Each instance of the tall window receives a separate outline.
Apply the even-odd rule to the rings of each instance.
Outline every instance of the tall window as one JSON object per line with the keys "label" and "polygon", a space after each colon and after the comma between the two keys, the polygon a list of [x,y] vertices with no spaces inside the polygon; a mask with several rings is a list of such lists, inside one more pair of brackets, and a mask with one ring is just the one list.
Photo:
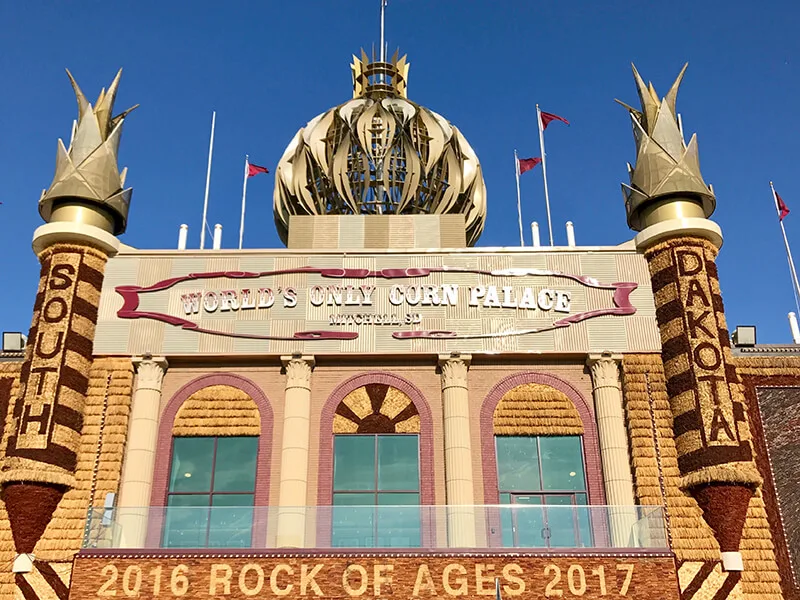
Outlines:
{"label": "tall window", "polygon": [[334,467],[332,523],[332,546],[337,547],[417,547],[421,546],[419,455],[419,436],[415,434],[352,434],[334,436]]}
{"label": "tall window", "polygon": [[251,546],[258,437],[174,437],[166,514],[162,543],[163,547],[204,548],[244,548]]}
{"label": "tall window", "polygon": [[511,507],[501,509],[502,545],[521,547],[588,547],[592,545],[589,509],[585,508],[588,503],[587,487],[583,461],[582,440],[581,436],[495,436],[500,503]]}

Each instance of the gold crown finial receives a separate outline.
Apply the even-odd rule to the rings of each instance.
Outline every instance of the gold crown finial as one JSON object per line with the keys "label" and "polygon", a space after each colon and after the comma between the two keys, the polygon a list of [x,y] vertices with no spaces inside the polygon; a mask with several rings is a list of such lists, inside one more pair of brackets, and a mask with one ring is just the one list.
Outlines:
{"label": "gold crown finial", "polygon": [[390,62],[376,61],[374,55],[370,61],[366,53],[362,48],[360,59],[354,54],[351,66],[353,81],[353,98],[397,96],[407,99],[407,88],[409,65],[406,55],[399,59],[396,50]]}
{"label": "gold crown finial", "polygon": [[39,204],[39,212],[46,222],[79,219],[102,228],[116,235],[125,232],[132,188],[124,189],[127,168],[119,171],[117,158],[124,119],[137,105],[113,117],[113,108],[122,72],[121,68],[108,89],[103,88],[94,106],[86,98],[71,73],[67,70],[78,104],[78,120],[74,123],[69,149],[65,147],[62,139],[58,140],[56,172],[50,187],[43,192]]}
{"label": "gold crown finial", "polygon": [[676,104],[678,90],[688,65],[684,66],[665,97],[660,100],[652,83],[646,84],[633,64],[633,72],[641,105],[640,111],[618,100],[630,113],[637,147],[637,154],[635,166],[628,165],[631,184],[622,184],[629,226],[637,232],[657,222],[678,216],[709,218],[714,211],[716,201],[713,191],[704,181],[700,171],[697,138],[693,135],[688,144],[685,143]]}

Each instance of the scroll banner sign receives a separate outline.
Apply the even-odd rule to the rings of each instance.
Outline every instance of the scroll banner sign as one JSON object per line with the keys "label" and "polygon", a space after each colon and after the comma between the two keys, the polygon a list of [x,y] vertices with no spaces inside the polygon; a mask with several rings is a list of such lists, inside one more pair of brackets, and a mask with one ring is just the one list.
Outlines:
{"label": "scroll banner sign", "polygon": [[[632,282],[603,283],[592,277],[539,269],[514,268],[491,270],[446,267],[369,269],[349,268],[306,267],[258,272],[230,271],[199,273],[167,279],[146,287],[127,285],[114,288],[124,301],[116,315],[122,319],[149,319],[201,333],[240,338],[277,341],[352,340],[359,338],[359,330],[366,326],[392,327],[391,337],[396,340],[427,339],[467,340],[522,336],[564,328],[589,319],[609,315],[631,315],[637,313],[629,297],[639,284]],[[225,331],[203,326],[198,320],[236,312],[256,312],[280,307],[290,310],[297,308],[301,295],[295,287],[264,287],[263,279],[288,275],[316,275],[325,285],[313,285],[303,290],[303,300],[313,306],[330,308],[326,318],[329,328],[294,332],[288,335]],[[507,327],[501,331],[481,332],[425,328],[425,310],[438,307],[464,307],[471,309],[507,312],[512,318],[523,313],[527,319],[553,319],[546,325],[535,327]],[[611,291],[609,306],[576,312],[571,309],[572,296],[570,290],[531,285],[537,278],[550,277],[550,282],[562,280],[573,286],[577,283],[586,288]],[[181,314],[169,314],[140,308],[147,296],[181,285]],[[471,275],[482,280],[478,286],[431,282],[431,274],[445,280],[448,274]],[[231,280],[228,288],[205,289],[201,287],[207,281]],[[392,312],[377,311],[375,306],[391,306]],[[199,289],[189,290],[185,285],[196,282]],[[521,281],[520,285],[510,285],[508,281]],[[396,283],[397,279],[412,283]]]}
{"label": "scroll banner sign", "polygon": [[633,600],[678,600],[678,582],[673,558],[669,556],[513,556],[404,555],[382,556],[346,555],[266,556],[248,555],[201,556],[189,554],[178,556],[138,556],[127,554],[123,557],[76,556],[70,595],[79,598],[116,598],[135,597],[143,600],[176,598],[241,600],[252,597],[274,599],[353,598],[475,600],[486,597],[515,598],[580,598],[587,600],[622,598]]}

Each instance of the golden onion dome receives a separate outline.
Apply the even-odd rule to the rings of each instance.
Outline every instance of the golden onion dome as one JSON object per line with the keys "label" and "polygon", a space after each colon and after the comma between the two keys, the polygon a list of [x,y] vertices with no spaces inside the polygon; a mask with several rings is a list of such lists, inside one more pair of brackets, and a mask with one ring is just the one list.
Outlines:
{"label": "golden onion dome", "polygon": [[281,237],[285,243],[288,237],[288,223],[290,215],[464,214],[468,245],[474,245],[483,230],[486,211],[486,189],[478,157],[461,132],[442,116],[407,99],[406,89],[409,64],[405,56],[398,60],[396,53],[391,62],[369,62],[363,50],[361,58],[353,57],[353,99],[319,115],[298,131],[286,149],[276,169],[274,200],[275,221]]}

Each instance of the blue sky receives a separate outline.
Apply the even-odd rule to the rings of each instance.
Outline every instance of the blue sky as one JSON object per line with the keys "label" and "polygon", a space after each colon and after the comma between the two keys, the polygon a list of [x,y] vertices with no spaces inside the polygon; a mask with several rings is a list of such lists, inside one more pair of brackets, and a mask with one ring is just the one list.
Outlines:
{"label": "blue sky", "polygon": [[[664,94],[685,61],[691,63],[677,103],[687,132],[698,132],[703,175],[716,191],[719,206],[714,216],[726,236],[719,264],[729,326],[757,324],[759,342],[790,342],[786,313],[795,306],[782,241],[768,186],[771,178],[793,212],[784,222],[800,256],[800,182],[797,178],[800,80],[800,39],[796,34],[800,5],[789,0],[772,0],[767,10],[750,2],[675,1],[665,2],[603,1],[389,0],[386,40],[411,60],[409,98],[444,115],[461,129],[481,159],[488,189],[488,221],[480,246],[517,245],[513,148],[523,156],[539,155],[534,103],[571,120],[570,128],[556,123],[547,130],[548,172],[556,242],[565,243],[564,221],[573,220],[579,245],[613,245],[629,240],[620,188],[635,153],[628,114],[612,100],[637,101],[630,62]],[[190,226],[190,245],[198,247],[211,111],[218,111],[209,221],[225,226],[224,247],[234,247],[237,240],[243,156],[272,169],[295,132],[315,115],[350,98],[349,55],[378,41],[378,0],[221,2],[90,1],[62,2],[0,2],[0,202],[0,237],[4,252],[0,272],[6,292],[0,295],[0,329],[27,331],[39,268],[30,246],[31,235],[41,221],[36,209],[39,195],[52,179],[57,137],[67,138],[77,109],[63,68],[68,66],[91,101],[121,66],[125,68],[116,109],[142,104],[126,121],[120,163],[129,167],[128,183],[135,187],[126,243],[143,248],[174,247],[180,222]],[[272,174],[249,180],[245,247],[280,247],[272,219]],[[546,221],[539,169],[522,177],[524,221]]]}

